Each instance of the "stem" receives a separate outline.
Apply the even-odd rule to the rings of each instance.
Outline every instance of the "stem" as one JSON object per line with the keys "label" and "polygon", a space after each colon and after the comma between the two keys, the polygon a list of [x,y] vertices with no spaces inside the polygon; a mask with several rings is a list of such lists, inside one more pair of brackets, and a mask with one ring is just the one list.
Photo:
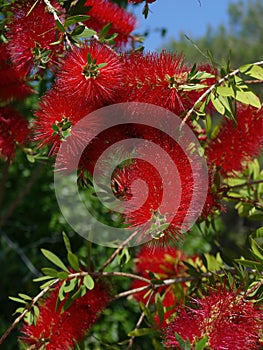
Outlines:
{"label": "stem", "polygon": [[[51,4],[49,0],[43,0],[47,7],[48,7],[48,11],[53,15],[55,21],[58,21],[61,25],[62,26],[64,27],[63,24],[57,14],[56,10]],[[72,49],[72,45],[69,39],[68,35],[65,30],[65,32],[62,34],[65,36],[66,42],[68,45],[70,49]]]}
{"label": "stem", "polygon": [[[139,328],[145,316],[144,312],[143,311],[138,321],[134,330],[140,329]],[[154,292],[154,290],[152,290],[146,303],[145,306],[148,307],[153,296]],[[127,349],[128,350],[132,349],[133,342],[135,338],[135,336],[132,336],[129,341],[129,343]]]}
{"label": "stem", "polygon": [[36,296],[32,299],[32,301],[28,307],[16,318],[12,324],[5,332],[0,339],[0,345],[2,344],[10,333],[15,327],[16,325],[20,323],[20,322],[24,317],[33,307],[41,297],[45,295],[52,287],[60,281],[60,279],[57,279],[54,281],[44,289]]}
{"label": "stem", "polygon": [[111,263],[121,250],[122,249],[138,234],[138,231],[135,231],[132,235],[125,240],[114,252],[108,259],[104,264],[99,270],[99,272],[101,272]]}
{"label": "stem", "polygon": [[248,181],[241,184],[230,186],[227,185],[222,187],[222,188],[217,191],[219,192],[228,192],[228,191],[233,189],[240,188],[247,186],[251,186],[257,184],[263,183],[263,180],[255,180],[251,181]]}
{"label": "stem", "polygon": [[130,290],[117,294],[114,297],[114,299],[117,299],[128,296],[144,291],[150,288],[151,286],[152,285],[148,285],[144,286]]}
{"label": "stem", "polygon": [[[207,97],[213,90],[215,88],[218,86],[219,86],[230,78],[240,73],[240,68],[238,68],[225,76],[219,80],[204,92],[196,101],[193,106],[187,113],[182,121],[181,125],[181,129],[190,116],[194,111],[195,108],[197,104]],[[252,64],[254,65],[263,65],[263,61],[259,61],[254,63]]]}
{"label": "stem", "polygon": [[263,204],[259,202],[252,200],[244,198],[237,198],[233,196],[225,195],[224,198],[225,198],[241,202],[250,204],[257,208],[262,209],[263,209]]}

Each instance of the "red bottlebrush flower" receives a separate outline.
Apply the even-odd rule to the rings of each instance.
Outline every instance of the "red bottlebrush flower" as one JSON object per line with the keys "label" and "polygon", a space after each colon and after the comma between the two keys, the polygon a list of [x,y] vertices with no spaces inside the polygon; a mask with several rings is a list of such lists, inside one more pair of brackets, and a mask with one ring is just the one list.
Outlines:
{"label": "red bottlebrush flower", "polygon": [[86,22],[87,26],[94,29],[94,30],[99,31],[105,26],[111,23],[111,26],[107,34],[108,35],[117,33],[118,35],[115,39],[116,45],[120,46],[127,43],[130,37],[131,32],[135,29],[136,23],[136,18],[130,13],[116,4],[110,1],[106,0],[87,0],[84,6],[90,6],[91,8],[87,14],[92,17]]}
{"label": "red bottlebrush flower", "polygon": [[10,56],[7,50],[6,45],[2,44],[0,46],[0,100],[4,101],[11,100],[15,99],[20,100],[24,99],[27,95],[33,92],[31,88],[25,84],[24,77],[16,70],[12,64]]}
{"label": "red bottlebrush flower", "polygon": [[76,124],[79,120],[86,116],[91,111],[85,103],[80,103],[72,98],[68,98],[55,87],[55,88],[49,91],[42,99],[39,106],[39,110],[35,113],[36,119],[34,128],[35,136],[35,140],[39,142],[41,147],[47,144],[52,145],[50,153],[56,153],[62,140],[69,136],[72,125]]}
{"label": "red bottlebrush flower", "polygon": [[248,349],[252,350],[260,349],[259,341],[262,330],[262,323],[263,317],[262,312],[253,304],[245,300],[243,296],[232,290],[228,291],[222,287],[201,299],[196,299],[197,308],[179,309],[177,315],[169,325],[163,328],[164,336],[164,343],[167,348],[174,348],[179,346],[174,333],[178,333],[185,341],[188,338],[193,347],[200,339],[207,336],[209,349],[218,350],[239,350]]}
{"label": "red bottlebrush flower", "polygon": [[[136,272],[140,274],[142,277],[149,278],[148,274],[150,271],[158,275],[162,279],[173,278],[178,277],[183,275],[185,271],[185,266],[182,262],[185,258],[185,254],[181,251],[174,247],[158,247],[154,250],[149,247],[144,246],[139,252],[136,256],[135,260],[135,264]],[[178,302],[176,297],[173,293],[171,287],[160,287],[156,289],[160,293],[165,292],[163,303],[164,306],[174,306],[175,302]],[[147,298],[145,300],[144,296],[147,291],[137,293],[133,295],[137,301],[146,302]],[[138,288],[146,285],[146,283],[142,281],[138,280],[134,280],[131,285],[131,288]],[[152,303],[154,302],[154,298],[152,298]]]}
{"label": "red bottlebrush flower", "polygon": [[97,320],[100,313],[107,305],[110,300],[109,294],[105,287],[96,282],[94,289],[87,291],[85,295],[75,300],[70,307],[63,312],[61,312],[66,299],[60,303],[58,308],[56,308],[56,304],[60,285],[45,299],[39,309],[40,313],[35,325],[31,325],[25,324],[22,329],[23,336],[22,338],[25,343],[35,347],[40,346],[45,344],[45,349],[50,350],[67,350],[71,349],[84,338],[86,332]]}
{"label": "red bottlebrush flower", "polygon": [[[184,64],[183,56],[163,51],[159,54],[153,53],[149,53],[145,54],[141,53],[126,55],[123,59],[125,67],[125,79],[124,90],[120,97],[120,101],[136,101],[154,104],[167,109],[179,116],[194,105],[202,90],[184,90],[183,87],[189,83],[189,75],[190,71],[189,67]],[[202,84],[210,85],[214,83],[215,78],[201,80]],[[209,71],[208,68],[200,67],[202,71]]]}
{"label": "red bottlebrush flower", "polygon": [[[190,223],[193,214],[197,208],[200,197],[193,201],[194,193],[198,189],[202,190],[202,183],[203,179],[200,175],[200,168],[191,168],[195,164],[195,160],[186,155],[179,145],[168,135],[156,129],[145,127],[143,138],[151,143],[144,143],[135,156],[136,159],[131,163],[116,171],[113,175],[113,181],[117,181],[118,189],[114,192],[117,197],[123,197],[123,205],[127,206],[127,211],[125,208],[125,220],[128,225],[132,227],[141,226],[142,231],[141,238],[151,237],[160,242],[165,242],[168,238],[177,239],[181,236],[181,231],[186,221]],[[162,150],[152,149],[152,143],[159,146]],[[146,195],[145,202],[142,202],[142,197]],[[173,166],[177,168],[178,174],[176,176],[176,171]],[[193,207],[189,209],[192,201]],[[126,189],[124,195],[122,189]],[[148,191],[145,189],[148,185]],[[166,154],[167,158],[163,159]],[[132,185],[136,182],[136,186]]]}
{"label": "red bottlebrush flower", "polygon": [[28,137],[29,133],[28,124],[26,120],[14,110],[8,107],[3,107],[5,108],[0,108],[0,154],[6,159],[13,159],[15,152],[16,144],[24,144]]}
{"label": "red bottlebrush flower", "polygon": [[31,69],[38,69],[44,66],[48,65],[56,59],[57,54],[61,52],[62,50],[61,44],[51,45],[52,43],[56,42],[60,39],[62,34],[56,30],[56,23],[53,14],[49,13],[43,1],[39,1],[35,4],[34,0],[27,1],[23,0],[13,5],[13,16],[9,26],[9,30],[7,34],[9,41],[7,45],[13,62],[16,68],[22,75],[26,75],[30,73]]}
{"label": "red bottlebrush flower", "polygon": [[58,87],[62,93],[79,103],[85,101],[90,105],[97,108],[114,101],[118,94],[123,75],[124,74],[122,65],[117,55],[106,46],[95,42],[91,42],[90,45],[86,45],[81,48],[75,48],[67,56],[61,67],[57,80]]}
{"label": "red bottlebrush flower", "polygon": [[216,138],[208,144],[207,152],[207,157],[210,164],[217,167],[220,173],[224,176],[243,169],[247,162],[254,157],[259,155],[263,145],[263,109],[257,110],[251,106],[238,105],[236,120],[236,122],[232,120],[226,119],[223,124]]}

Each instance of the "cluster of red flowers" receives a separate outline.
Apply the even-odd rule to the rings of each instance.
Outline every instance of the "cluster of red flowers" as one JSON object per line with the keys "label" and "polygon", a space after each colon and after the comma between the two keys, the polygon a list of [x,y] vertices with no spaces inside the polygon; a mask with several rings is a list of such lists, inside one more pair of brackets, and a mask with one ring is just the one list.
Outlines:
{"label": "cluster of red flowers", "polygon": [[71,306],[64,311],[62,309],[68,299],[67,295],[57,308],[57,304],[58,294],[62,281],[49,295],[43,302],[43,303],[39,308],[40,315],[37,319],[35,324],[24,324],[21,332],[25,334],[22,338],[25,343],[37,349],[44,345],[46,350],[67,350],[71,349],[82,340],[86,333],[97,320],[100,313],[107,305],[110,299],[109,294],[106,287],[97,282],[92,290],[87,291],[85,295],[76,299],[71,305]]}
{"label": "cluster of red flowers", "polygon": [[177,348],[179,345],[175,335],[177,334],[184,340],[189,340],[192,347],[201,339],[207,337],[207,346],[214,350],[227,350],[260,349],[260,339],[262,331],[262,311],[252,303],[245,300],[243,296],[238,293],[238,291],[226,290],[223,286],[215,291],[212,291],[201,299],[195,299],[196,308],[183,307],[178,309],[175,317],[173,321],[163,328],[164,336],[164,343],[167,348]]}
{"label": "cluster of red flowers", "polygon": [[[138,253],[134,259],[136,272],[140,274],[141,277],[149,278],[149,272],[153,273],[161,280],[178,278],[186,276],[186,267],[183,261],[192,260],[196,260],[197,257],[187,257],[184,252],[175,247],[159,247],[155,251],[145,245]],[[156,290],[150,301],[151,305],[155,303],[155,296],[158,292],[162,298],[162,303],[164,310],[164,316],[162,321],[157,313],[155,316],[155,320],[159,326],[163,324],[163,327],[170,316],[175,313],[175,311],[184,298],[187,289],[186,285],[183,281],[182,283],[172,284],[169,286],[164,286],[156,288]],[[137,292],[134,296],[137,301],[140,302],[146,303],[149,297],[148,290]],[[140,280],[134,280],[131,285],[131,288],[136,289],[147,285],[146,283]]]}

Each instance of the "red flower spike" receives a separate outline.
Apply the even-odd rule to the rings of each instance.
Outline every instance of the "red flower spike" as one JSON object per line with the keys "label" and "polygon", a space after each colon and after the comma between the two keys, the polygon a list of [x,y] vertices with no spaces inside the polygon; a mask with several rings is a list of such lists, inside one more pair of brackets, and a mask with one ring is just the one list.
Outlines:
{"label": "red flower spike", "polygon": [[80,342],[84,337],[87,331],[97,320],[99,315],[106,306],[110,300],[108,292],[104,286],[96,282],[94,289],[90,290],[83,296],[75,300],[71,306],[62,313],[62,308],[66,301],[61,302],[57,310],[56,305],[60,285],[54,290],[50,294],[43,302],[39,309],[40,313],[35,325],[24,324],[21,331],[24,335],[21,339],[28,345],[37,347],[45,344],[45,349],[50,350],[68,350],[73,348],[76,342]]}
{"label": "red flower spike", "polygon": [[[158,247],[153,251],[151,247],[144,246],[137,255],[135,259],[136,272],[140,274],[142,277],[149,278],[148,272],[150,271],[158,275],[162,279],[174,278],[184,275],[185,271],[185,266],[182,262],[185,258],[185,254],[181,251],[174,247]],[[160,287],[156,289],[156,293],[164,294],[163,297],[163,306],[173,310],[165,311],[164,319],[161,323],[157,314],[155,318],[156,323],[160,325],[165,323],[169,316],[175,311],[174,308],[178,303],[178,294],[177,297],[173,290],[173,285],[168,287]],[[147,303],[147,298],[143,298],[147,291],[148,290],[134,294],[134,298],[139,302]],[[131,285],[131,289],[139,288],[145,286],[147,284],[139,280],[134,280]],[[154,304],[154,296],[150,301]]]}
{"label": "red flower spike", "polygon": [[85,102],[94,107],[94,109],[101,107],[106,104],[114,102],[118,94],[124,73],[122,65],[117,55],[106,46],[95,42],[91,42],[90,45],[86,45],[81,48],[74,48],[73,51],[68,54],[65,60],[61,65],[61,69],[58,75],[57,82],[58,87],[62,93],[69,97],[77,103]]}
{"label": "red flower spike", "polygon": [[238,105],[236,120],[236,122],[232,120],[226,119],[225,120],[216,138],[209,143],[207,150],[207,157],[210,164],[217,167],[220,173],[224,176],[243,169],[247,162],[259,155],[263,145],[263,109],[257,110],[251,106]]}
{"label": "red flower spike", "polygon": [[[30,73],[32,69],[38,70],[42,67],[48,65],[50,68],[55,60],[57,55],[62,52],[62,48],[61,44],[51,45],[52,43],[56,42],[60,39],[62,34],[56,30],[56,24],[53,15],[49,13],[43,1],[39,1],[35,4],[34,0],[27,1],[23,0],[13,5],[13,16],[9,26],[9,30],[7,34],[9,41],[7,45],[11,57],[16,68],[22,75],[26,75]],[[54,6],[61,10],[61,8],[57,5]]]}
{"label": "red flower spike", "polygon": [[[142,238],[150,235],[161,243],[165,243],[168,239],[178,240],[181,236],[181,231],[184,220],[190,219],[188,210],[192,199],[194,188],[201,188],[202,178],[199,179],[199,174],[194,174],[190,162],[186,155],[179,145],[167,135],[156,129],[145,126],[144,134],[142,131],[142,137],[160,147],[172,160],[178,170],[179,175],[175,184],[175,176],[168,165],[162,168],[162,176],[157,172],[158,164],[163,164],[163,153],[153,152],[149,143],[147,143],[138,151],[137,158],[134,162],[116,171],[112,178],[117,180],[119,189],[125,188],[126,197],[124,194],[123,199],[126,200],[132,195],[132,201],[127,202],[128,209],[125,213],[125,221],[129,226],[134,227],[139,225],[143,226]],[[147,199],[144,204],[140,206],[142,195],[145,191],[146,183],[148,187]],[[163,226],[161,230],[156,229],[156,234],[161,233],[155,238],[155,231],[150,228],[154,224]],[[133,182],[138,179],[144,180],[139,185],[132,188]],[[123,195],[122,193],[116,193],[116,196]],[[165,224],[169,225],[165,230],[164,226]],[[178,192],[182,194],[177,198]],[[147,158],[147,162],[142,160]],[[194,175],[196,180],[194,185]],[[163,198],[165,193],[165,201]]]}
{"label": "red flower spike", "polygon": [[248,349],[253,350],[260,349],[259,343],[262,326],[263,317],[262,312],[254,305],[243,298],[238,292],[230,291],[221,288],[200,299],[196,299],[197,308],[179,309],[175,318],[169,325],[163,328],[164,336],[164,343],[167,348],[174,348],[179,345],[174,334],[177,333],[185,340],[188,338],[193,347],[201,337],[208,337],[208,346],[214,350],[239,350]]}
{"label": "red flower spike", "polygon": [[[179,116],[192,107],[200,95],[202,90],[183,91],[182,86],[188,83],[188,75],[190,71],[189,67],[185,65],[183,56],[163,51],[159,55],[155,53],[137,53],[123,56],[125,68],[125,75],[126,81],[124,85],[124,90],[120,98],[120,102],[131,101],[150,103],[163,107],[169,110]],[[201,83],[209,86],[215,82],[215,78],[211,79],[204,79]],[[210,68],[200,66],[200,70],[209,72]]]}
{"label": "red flower spike", "polygon": [[89,28],[92,28],[98,32],[105,26],[111,23],[111,26],[109,30],[106,35],[109,35],[117,33],[118,35],[115,39],[116,44],[119,46],[126,44],[129,40],[131,32],[135,29],[136,25],[136,18],[130,13],[116,4],[110,1],[106,0],[87,0],[84,6],[89,6],[92,8],[88,11],[88,15],[91,16],[89,20],[86,23]]}
{"label": "red flower spike", "polygon": [[56,153],[62,140],[70,134],[71,126],[77,123],[81,119],[90,113],[91,111],[86,104],[82,103],[73,99],[68,98],[55,87],[47,93],[42,99],[39,106],[39,110],[35,113],[36,119],[34,127],[35,136],[34,139],[40,143],[40,147],[47,145],[52,145],[50,154]]}
{"label": "red flower spike", "polygon": [[16,70],[12,64],[10,56],[7,50],[6,45],[2,44],[0,46],[0,100],[5,101],[16,99],[17,100],[22,100],[29,94],[34,91],[28,86],[25,83],[24,77]]}
{"label": "red flower spike", "polygon": [[24,144],[27,139],[29,135],[28,123],[25,119],[14,110],[8,107],[0,108],[0,155],[5,159],[11,159],[14,157],[15,153],[16,144]]}

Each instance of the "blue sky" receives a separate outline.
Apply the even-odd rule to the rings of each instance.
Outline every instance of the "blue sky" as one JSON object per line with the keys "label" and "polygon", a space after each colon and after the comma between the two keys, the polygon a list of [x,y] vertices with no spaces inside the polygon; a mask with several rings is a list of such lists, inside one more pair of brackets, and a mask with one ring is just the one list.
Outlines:
{"label": "blue sky", "polygon": [[[227,24],[228,20],[227,10],[229,4],[238,1],[236,0],[200,0],[200,4],[198,0],[158,0],[154,3],[150,4],[150,12],[147,19],[141,14],[143,5],[137,6],[134,11],[138,19],[138,25],[137,32],[143,33],[146,29],[151,32],[150,36],[146,40],[144,45],[146,49],[153,51],[161,47],[164,42],[169,40],[170,37],[179,38],[179,33],[181,32],[193,39],[204,35],[209,24],[213,28],[217,28],[219,24]],[[165,39],[161,37],[159,32],[154,31],[155,28],[160,28],[164,27],[168,30]]]}

